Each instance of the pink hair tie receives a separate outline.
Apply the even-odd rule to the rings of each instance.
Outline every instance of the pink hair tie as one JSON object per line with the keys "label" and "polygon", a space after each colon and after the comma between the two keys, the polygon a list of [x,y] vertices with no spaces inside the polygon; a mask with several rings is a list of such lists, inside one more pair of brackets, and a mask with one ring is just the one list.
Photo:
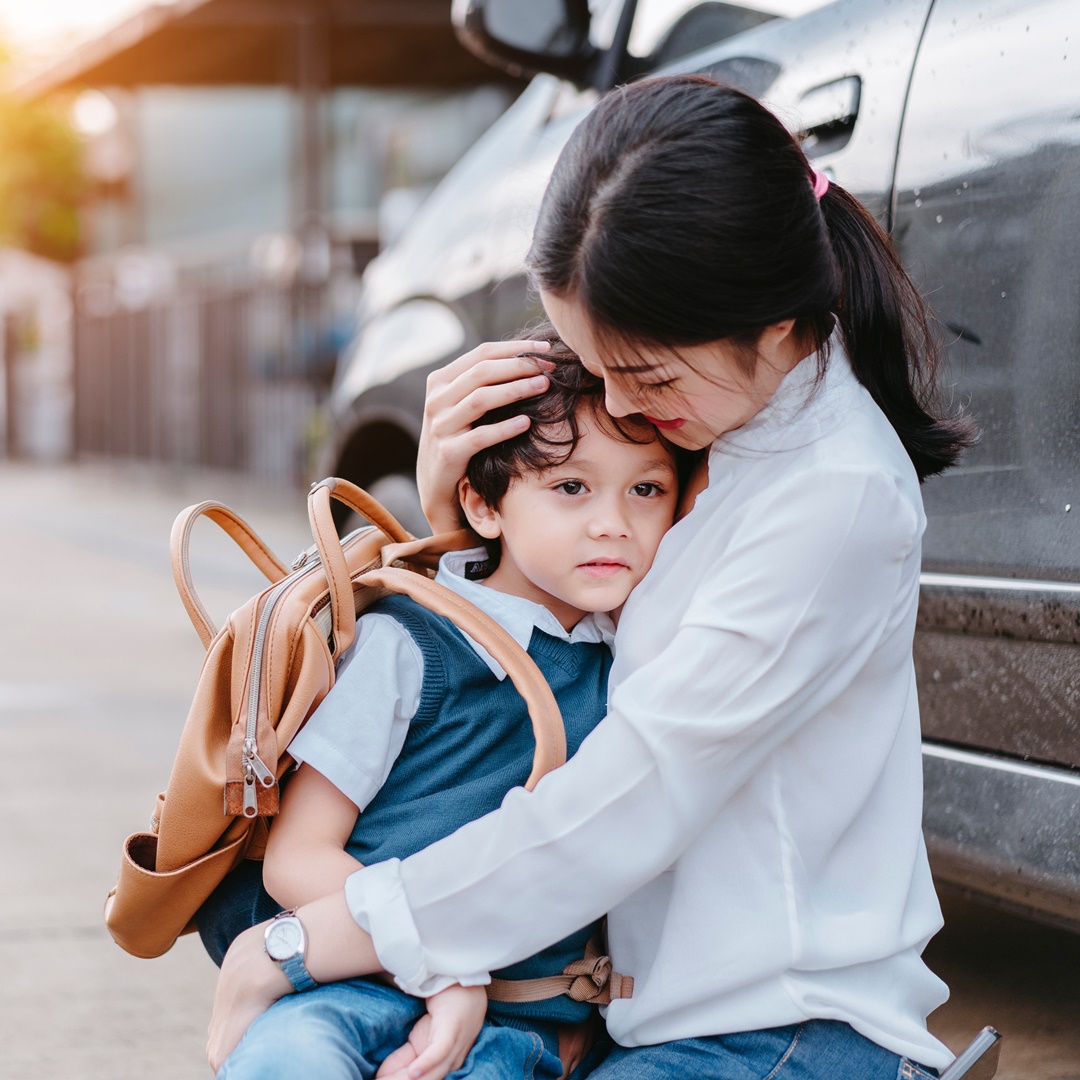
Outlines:
{"label": "pink hair tie", "polygon": [[826,174],[816,169],[811,169],[813,192],[818,201],[820,201],[830,186],[830,181]]}

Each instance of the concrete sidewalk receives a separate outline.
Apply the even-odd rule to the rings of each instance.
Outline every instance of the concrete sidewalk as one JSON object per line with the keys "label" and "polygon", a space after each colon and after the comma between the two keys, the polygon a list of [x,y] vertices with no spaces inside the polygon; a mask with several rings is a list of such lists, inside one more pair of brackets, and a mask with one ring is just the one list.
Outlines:
{"label": "concrete sidewalk", "polygon": [[[157,792],[164,786],[200,666],[202,649],[174,589],[167,555],[171,520],[182,507],[205,498],[219,498],[243,513],[283,559],[309,545],[303,494],[268,492],[236,477],[206,474],[181,478],[155,470],[94,466],[47,468],[0,464],[0,728],[4,741],[5,779],[0,791],[0,987],[0,1075],[7,1080],[209,1077],[203,1051],[215,970],[196,940],[185,938],[165,957],[149,961],[131,958],[111,942],[101,920],[102,903],[117,874],[122,838],[145,827]],[[262,578],[212,524],[204,523],[195,530],[194,577],[208,609],[220,619],[260,587]]]}

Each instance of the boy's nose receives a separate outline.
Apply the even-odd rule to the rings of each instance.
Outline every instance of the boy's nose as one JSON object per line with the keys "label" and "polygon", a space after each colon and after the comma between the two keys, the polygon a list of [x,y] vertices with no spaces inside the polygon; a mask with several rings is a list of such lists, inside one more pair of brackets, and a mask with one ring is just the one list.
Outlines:
{"label": "boy's nose", "polygon": [[590,534],[595,537],[614,536],[625,537],[630,534],[630,527],[628,517],[620,506],[616,505],[615,500],[605,501],[597,506],[590,524]]}

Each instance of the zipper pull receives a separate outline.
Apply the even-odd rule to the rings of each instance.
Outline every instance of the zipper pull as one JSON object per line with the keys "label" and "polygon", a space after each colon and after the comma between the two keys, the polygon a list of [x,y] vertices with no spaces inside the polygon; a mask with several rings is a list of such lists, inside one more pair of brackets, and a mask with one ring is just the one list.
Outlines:
{"label": "zipper pull", "polygon": [[265,788],[273,787],[275,783],[275,775],[259,757],[254,739],[249,738],[244,741],[243,756],[246,778],[247,770],[251,770]]}
{"label": "zipper pull", "polygon": [[242,810],[244,818],[253,818],[257,816],[257,796],[255,788],[255,776],[249,765],[245,765],[245,772],[243,786],[243,797]]}
{"label": "zipper pull", "polygon": [[310,568],[320,563],[321,559],[316,548],[309,548],[299,553],[291,564],[291,568],[294,572],[304,568]]}

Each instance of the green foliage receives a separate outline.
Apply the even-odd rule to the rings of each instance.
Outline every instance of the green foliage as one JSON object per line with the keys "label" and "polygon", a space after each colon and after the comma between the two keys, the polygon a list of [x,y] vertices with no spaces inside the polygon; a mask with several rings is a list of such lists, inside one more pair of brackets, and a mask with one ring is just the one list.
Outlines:
{"label": "green foliage", "polygon": [[67,262],[80,255],[79,206],[87,191],[80,140],[71,125],[65,108],[56,103],[27,101],[10,95],[0,95],[0,243],[18,247],[44,257]]}

